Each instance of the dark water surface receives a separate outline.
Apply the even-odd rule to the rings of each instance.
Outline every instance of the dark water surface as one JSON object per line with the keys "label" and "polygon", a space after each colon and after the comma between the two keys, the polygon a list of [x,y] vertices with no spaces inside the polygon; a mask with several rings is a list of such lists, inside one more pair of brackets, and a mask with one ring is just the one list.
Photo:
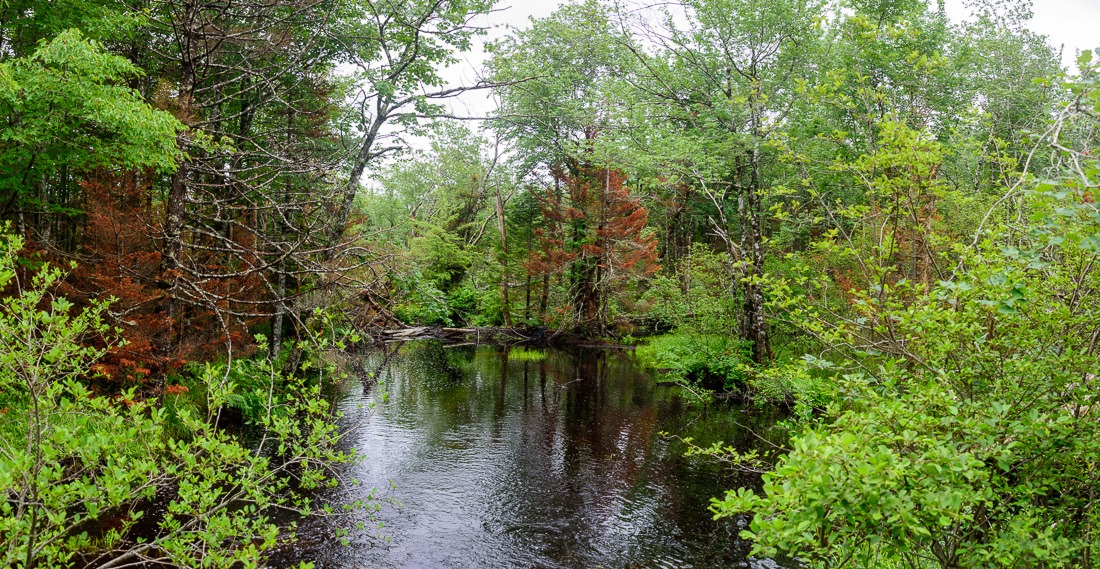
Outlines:
{"label": "dark water surface", "polygon": [[[629,352],[609,350],[523,351],[492,347],[447,347],[435,342],[405,343],[380,375],[389,399],[382,399],[382,389],[353,384],[345,386],[340,405],[349,420],[364,413],[359,407],[374,402],[372,414],[348,439],[366,458],[348,473],[364,483],[347,496],[354,499],[377,487],[401,506],[386,506],[378,515],[391,542],[353,534],[350,545],[340,545],[332,534],[349,520],[310,521],[300,528],[301,545],[276,557],[276,566],[310,559],[319,568],[468,568],[778,567],[771,560],[747,560],[748,545],[737,538],[741,520],[713,522],[707,510],[709,499],[729,487],[754,483],[738,479],[712,465],[683,457],[684,444],[660,435],[661,431],[693,437],[702,444],[724,439],[744,448],[760,443],[745,426],[767,436],[779,436],[767,428],[768,420],[737,408],[706,409],[682,399],[677,388],[659,385],[635,365]],[[367,369],[380,364],[384,355],[376,354]]]}

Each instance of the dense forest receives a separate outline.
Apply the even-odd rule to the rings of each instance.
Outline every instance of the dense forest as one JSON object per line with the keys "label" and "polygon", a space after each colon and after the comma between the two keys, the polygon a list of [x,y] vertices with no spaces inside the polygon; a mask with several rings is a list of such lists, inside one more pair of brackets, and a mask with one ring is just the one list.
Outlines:
{"label": "dense forest", "polygon": [[[490,41],[480,81],[452,87],[440,75],[489,33],[478,19],[501,8],[492,0],[6,0],[0,4],[0,562],[10,567],[256,566],[275,545],[294,538],[289,513],[335,515],[340,505],[315,500],[310,489],[345,483],[338,464],[357,459],[339,443],[341,419],[322,395],[326,386],[358,373],[353,350],[392,329],[491,330],[515,340],[636,344],[636,358],[705,401],[718,397],[785,409],[788,444],[765,453],[718,445],[692,451],[762,478],[760,488],[732,490],[711,504],[715,517],[752,516],[744,531],[758,556],[786,556],[816,567],[1091,567],[1100,539],[1100,410],[1093,412],[1100,358],[1100,213],[1094,196],[1100,183],[1100,65],[1085,51],[1071,74],[1047,39],[1028,30],[1028,2],[971,0],[965,21],[948,20],[942,4],[918,0],[681,0],[653,5],[577,0]],[[494,100],[488,116],[458,116],[446,102],[470,94]],[[142,512],[153,497],[170,504],[157,515]]]}

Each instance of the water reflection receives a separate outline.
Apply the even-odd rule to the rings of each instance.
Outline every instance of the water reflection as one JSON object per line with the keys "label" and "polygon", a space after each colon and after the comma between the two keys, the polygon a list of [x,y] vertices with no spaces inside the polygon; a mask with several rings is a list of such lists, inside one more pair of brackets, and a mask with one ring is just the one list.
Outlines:
{"label": "water reflection", "polygon": [[[753,445],[754,438],[737,424],[760,424],[763,419],[732,410],[708,411],[684,403],[674,388],[658,386],[635,366],[628,352],[597,350],[543,352],[543,359],[501,348],[446,347],[436,342],[407,343],[380,373],[390,396],[354,434],[352,443],[368,457],[350,473],[370,487],[396,485],[391,494],[404,505],[381,512],[391,544],[364,538],[343,547],[328,538],[334,532],[321,521],[301,528],[304,546],[278,560],[279,565],[306,558],[324,567],[769,567],[774,562],[746,560],[747,545],[737,539],[737,522],[713,522],[706,510],[709,499],[727,487],[752,481],[733,480],[713,467],[684,459],[682,446],[657,434],[666,430],[703,441],[724,440]],[[378,395],[349,387],[340,405],[349,416]],[[367,369],[379,365],[385,356],[379,353]]]}

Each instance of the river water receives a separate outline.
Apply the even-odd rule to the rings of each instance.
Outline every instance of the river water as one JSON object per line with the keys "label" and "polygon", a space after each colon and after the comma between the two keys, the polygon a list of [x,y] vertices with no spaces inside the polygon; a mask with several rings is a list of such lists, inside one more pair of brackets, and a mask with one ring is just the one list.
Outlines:
{"label": "river water", "polygon": [[[757,436],[779,437],[769,418],[739,407],[706,407],[692,403],[675,387],[661,386],[635,364],[629,351],[588,349],[535,351],[485,347],[447,347],[435,341],[404,343],[380,372],[381,388],[349,382],[338,397],[346,421],[370,415],[350,431],[348,442],[366,457],[346,474],[363,483],[346,491],[345,499],[363,499],[373,487],[386,502],[373,518],[333,518],[303,523],[298,532],[302,542],[273,559],[274,566],[288,566],[309,559],[319,568],[475,568],[779,567],[774,561],[748,559],[748,545],[737,537],[744,520],[713,521],[707,509],[710,498],[731,487],[756,483],[703,461],[683,457],[685,446],[664,431],[705,444],[722,439],[743,449],[762,444]],[[353,532],[346,546],[333,537],[335,531],[355,521],[384,524],[365,534]],[[369,355],[368,370],[381,365],[385,354]]]}

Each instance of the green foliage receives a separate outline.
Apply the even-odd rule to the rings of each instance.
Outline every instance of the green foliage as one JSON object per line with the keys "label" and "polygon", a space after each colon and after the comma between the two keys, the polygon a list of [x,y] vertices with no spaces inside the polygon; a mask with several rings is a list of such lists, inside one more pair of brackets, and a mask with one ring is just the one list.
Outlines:
{"label": "green foliage", "polygon": [[[794,553],[819,565],[873,567],[900,561],[911,563],[936,554],[955,555],[961,540],[951,534],[976,521],[974,516],[996,502],[984,462],[986,454],[959,442],[985,438],[993,426],[968,414],[941,389],[912,391],[905,400],[870,389],[856,389],[849,383],[850,395],[861,397],[865,412],[845,414],[826,429],[808,430],[794,440],[792,449],[771,474],[765,475],[764,491],[770,498],[760,498],[750,490],[732,492],[712,506],[719,515],[748,509],[757,513],[746,535],[757,541],[757,551],[763,554]],[[794,488],[782,488],[795,480]]]}
{"label": "green foliage", "polygon": [[[763,496],[741,488],[713,502],[717,517],[751,510],[755,517],[744,535],[754,540],[757,555],[791,554],[820,567],[1081,567],[1099,544],[1095,503],[1100,425],[1094,404],[1100,274],[1094,270],[1100,251],[1100,215],[1091,196],[1100,164],[1091,154],[1096,109],[1095,71],[1085,60],[1083,79],[1067,84],[1072,100],[1059,108],[1048,133],[1073,133],[1034,142],[1054,148],[1046,181],[1023,175],[1002,201],[987,211],[968,246],[957,238],[938,240],[935,225],[922,234],[931,258],[949,268],[938,281],[922,284],[894,256],[914,230],[899,220],[870,243],[851,238],[888,210],[849,212],[853,230],[838,229],[821,248],[856,262],[861,273],[845,291],[847,310],[824,301],[834,286],[818,267],[806,266],[798,285],[812,291],[810,296],[787,296],[786,280],[773,287],[777,305],[829,350],[829,362],[818,366],[830,370],[838,389],[820,422],[808,422],[792,439],[791,450],[764,479]],[[872,187],[909,200],[927,156],[919,136],[888,139],[871,161],[883,159]],[[900,167],[916,173],[908,182],[890,178]],[[947,197],[954,189],[942,188],[935,191]]]}
{"label": "green foliage", "polygon": [[727,253],[715,251],[704,243],[694,243],[688,255],[672,270],[653,279],[640,299],[643,306],[647,306],[646,316],[656,319],[666,326],[675,327],[690,325],[709,334],[723,334],[735,329],[739,310],[739,299],[732,267],[734,263]]}
{"label": "green foliage", "polygon": [[469,253],[464,250],[461,237],[448,231],[443,226],[432,224],[418,224],[419,234],[409,241],[410,253],[414,262],[420,267],[424,277],[444,288],[448,288],[462,277],[470,262]]}
{"label": "green foliage", "polygon": [[762,369],[757,369],[748,379],[749,392],[757,403],[764,405],[780,403],[790,406],[794,412],[794,419],[800,421],[812,421],[816,410],[824,407],[835,399],[838,390],[834,379],[829,371],[834,367],[831,362],[806,355],[801,360],[776,364]]}
{"label": "green foliage", "polygon": [[487,287],[478,289],[476,276],[472,276],[448,294],[448,305],[451,311],[453,321],[465,323],[474,326],[495,326],[503,323],[501,296],[496,288]]}
{"label": "green foliage", "polygon": [[488,46],[491,58],[488,64],[492,79],[500,83],[501,106],[494,127],[516,145],[523,171],[541,165],[545,168],[560,168],[570,160],[579,160],[593,152],[598,132],[609,125],[617,111],[613,102],[619,98],[615,78],[626,76],[637,62],[629,51],[635,41],[612,20],[613,8],[596,0],[585,0],[561,5],[550,17],[533,21],[530,28],[515,31],[512,35]]}
{"label": "green foliage", "polygon": [[6,49],[0,60],[9,55],[20,57],[31,54],[42,40],[56,37],[67,30],[79,29],[86,37],[106,45],[112,45],[134,39],[134,35],[146,22],[144,15],[134,10],[132,6],[118,0],[61,0],[54,2],[41,2],[37,0],[4,0],[0,5],[0,21],[4,22],[4,41]]}
{"label": "green foliage", "polygon": [[[152,400],[138,400],[132,390],[113,397],[93,393],[79,381],[102,351],[85,346],[86,335],[110,333],[101,319],[105,303],[74,312],[72,304],[49,292],[64,274],[46,264],[25,281],[17,276],[15,256],[23,242],[15,236],[0,240],[0,286],[18,291],[0,302],[0,402],[5,418],[0,429],[0,535],[0,565],[16,568],[71,566],[79,563],[136,562],[208,567],[257,566],[267,551],[288,538],[273,515],[278,509],[308,514],[314,507],[307,491],[335,484],[328,468],[355,457],[337,449],[339,434],[318,383],[278,376],[271,364],[262,359],[226,374],[224,367],[207,366],[194,381],[200,386],[191,397],[202,397],[201,405],[180,404],[185,391],[178,385],[167,386],[164,397],[171,404],[160,407]],[[262,437],[249,446],[218,426],[217,412],[242,394],[241,375],[247,374],[250,418]],[[164,517],[142,522],[147,507],[154,498],[166,507]],[[188,437],[176,438],[171,422],[183,427]],[[144,524],[140,540],[133,535],[138,524]]]}
{"label": "green foliage", "polygon": [[507,353],[509,361],[532,362],[545,361],[548,356],[547,352],[541,350],[529,349],[521,346],[509,348]]}
{"label": "green foliage", "polygon": [[415,324],[445,324],[493,325],[503,322],[503,301],[499,290],[509,259],[502,251],[501,236],[495,229],[496,214],[490,208],[493,193],[502,193],[513,184],[509,173],[484,156],[487,142],[461,125],[451,122],[438,124],[430,151],[417,153],[409,159],[386,168],[380,175],[381,190],[363,197],[363,206],[369,217],[367,227],[378,234],[378,244],[398,248],[400,260],[388,271],[395,315],[404,322]]}
{"label": "green foliage", "polygon": [[744,386],[751,365],[744,344],[726,335],[703,335],[682,330],[673,333],[651,338],[636,348],[635,353],[640,363],[647,367],[660,371],[668,380],[676,382],[693,381],[712,389],[736,389]]}
{"label": "green foliage", "polygon": [[435,283],[416,272],[398,280],[398,288],[401,300],[394,306],[394,313],[402,322],[430,325],[436,324],[443,325],[451,325],[451,308],[448,304],[446,295],[436,287]]}
{"label": "green foliage", "polygon": [[[283,414],[293,412],[293,408],[285,407],[273,409],[269,406],[271,393],[292,393],[304,390],[311,391],[317,388],[317,378],[307,373],[301,378],[284,376],[275,372],[279,362],[270,362],[265,357],[236,359],[230,366],[223,363],[190,364],[185,370],[187,378],[180,383],[187,391],[174,395],[171,409],[177,413],[196,412],[207,413],[212,400],[207,383],[208,378],[219,378],[221,409],[229,408],[238,411],[245,424],[254,427],[260,426],[268,418],[268,413]],[[306,361],[315,361],[317,356],[306,355]],[[261,341],[259,346],[262,354],[266,345]],[[190,395],[194,389],[197,395]]]}
{"label": "green foliage", "polygon": [[188,441],[192,439],[194,434],[189,428],[184,418],[190,414],[201,416],[208,416],[210,411],[207,407],[208,400],[207,387],[202,378],[205,370],[202,366],[193,364],[184,369],[182,373],[176,373],[165,378],[165,394],[162,400],[162,407],[164,414],[164,436],[172,439]]}
{"label": "green foliage", "polygon": [[150,167],[165,171],[173,169],[179,156],[174,137],[183,126],[168,113],[151,108],[138,93],[123,84],[126,79],[140,75],[140,71],[127,59],[108,53],[100,43],[84,38],[80,31],[72,28],[43,43],[32,55],[0,63],[0,155],[0,193],[30,194],[33,185],[64,167],[83,173],[98,167]]}

